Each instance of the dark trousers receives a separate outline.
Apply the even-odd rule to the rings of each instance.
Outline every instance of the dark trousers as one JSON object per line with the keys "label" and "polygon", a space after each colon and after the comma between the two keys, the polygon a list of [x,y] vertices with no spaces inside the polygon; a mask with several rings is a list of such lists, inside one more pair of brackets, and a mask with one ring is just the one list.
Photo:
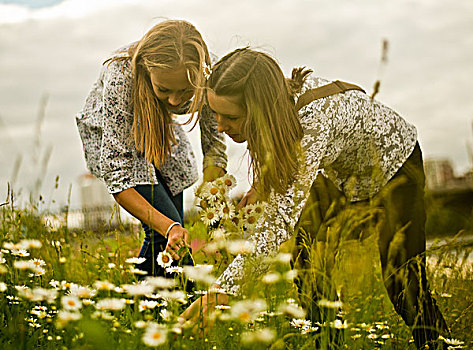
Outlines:
{"label": "dark trousers", "polygon": [[429,341],[437,339],[439,334],[449,336],[448,327],[428,288],[425,267],[425,223],[424,190],[425,180],[421,152],[418,143],[409,158],[395,175],[378,194],[369,200],[357,202],[349,202],[333,183],[324,176],[319,175],[312,186],[309,199],[304,208],[299,223],[294,254],[294,264],[301,272],[297,282],[302,304],[309,313],[309,318],[314,322],[332,321],[335,316],[335,310],[323,310],[316,305],[321,298],[335,301],[338,295],[331,280],[331,270],[335,262],[335,254],[342,239],[362,239],[372,232],[378,233],[378,246],[385,287],[396,311],[411,328],[416,346],[420,348]]}
{"label": "dark trousers", "polygon": [[[183,215],[183,194],[182,192],[173,197],[164,180],[157,170],[159,185],[136,185],[135,190],[150,203],[153,207],[166,216],[184,226]],[[145,232],[145,236],[143,244],[140,251],[139,256],[147,259],[144,262],[136,265],[136,268],[147,272],[147,276],[158,276],[173,277],[172,273],[167,275],[165,269],[158,264],[156,259],[159,253],[165,250],[167,243],[167,239],[144,223],[140,222]],[[174,261],[172,265],[193,265],[193,261],[188,253],[182,260],[178,262]],[[189,290],[192,288],[191,284],[188,284]]]}

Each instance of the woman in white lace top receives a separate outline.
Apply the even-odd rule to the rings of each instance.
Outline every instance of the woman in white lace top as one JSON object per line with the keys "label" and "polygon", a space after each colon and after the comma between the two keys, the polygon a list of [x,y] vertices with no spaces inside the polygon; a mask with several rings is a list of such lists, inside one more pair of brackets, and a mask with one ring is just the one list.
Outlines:
{"label": "woman in white lace top", "polygon": [[175,122],[174,114],[180,114],[200,112],[200,123],[204,164],[204,180],[211,180],[224,172],[227,161],[223,136],[217,133],[215,120],[203,102],[203,89],[205,82],[202,67],[211,64],[207,47],[200,34],[192,24],[179,20],[169,20],[157,24],[144,35],[142,39],[117,51],[104,64],[99,77],[88,96],[84,107],[76,117],[84,148],[85,156],[89,170],[97,177],[103,179],[109,191],[121,206],[142,222],[146,235],[139,256],[147,259],[138,268],[152,275],[163,275],[165,270],[156,263],[157,254],[165,249],[176,259],[182,258],[185,250],[179,248],[188,243],[188,232],[183,226],[183,191],[198,180],[196,161],[188,139],[181,125]]}
{"label": "woman in white lace top", "polygon": [[[329,314],[316,305],[320,298],[336,298],[336,293],[329,280],[316,277],[315,283],[309,282],[310,274],[328,276],[331,272],[309,261],[310,255],[323,259],[323,250],[331,249],[333,259],[339,241],[343,238],[362,238],[372,231],[379,235],[378,244],[386,288],[396,310],[413,330],[416,345],[420,348],[426,343],[436,340],[439,334],[449,335],[447,326],[428,289],[425,272],[425,240],[424,177],[422,159],[415,128],[394,111],[360,91],[349,91],[314,100],[296,111],[296,102],[301,93],[329,82],[320,78],[309,78],[310,70],[294,69],[292,79],[285,79],[280,67],[269,55],[243,47],[222,58],[214,67],[208,83],[207,96],[210,108],[216,113],[219,131],[225,133],[236,142],[247,142],[253,173],[253,187],[242,200],[242,205],[253,202],[258,198],[267,202],[264,216],[250,237],[255,246],[255,252],[249,255],[238,255],[217,280],[216,287],[222,288],[230,294],[238,293],[243,285],[263,272],[264,264],[249,262],[277,253],[280,245],[296,234],[296,244],[293,262],[300,272],[297,282],[302,303],[312,321],[325,322]],[[183,316],[190,318],[195,314],[192,306]],[[346,236],[341,237],[337,225],[344,228]],[[211,302],[210,296],[205,296],[204,303]],[[311,252],[316,247],[322,251]]]}

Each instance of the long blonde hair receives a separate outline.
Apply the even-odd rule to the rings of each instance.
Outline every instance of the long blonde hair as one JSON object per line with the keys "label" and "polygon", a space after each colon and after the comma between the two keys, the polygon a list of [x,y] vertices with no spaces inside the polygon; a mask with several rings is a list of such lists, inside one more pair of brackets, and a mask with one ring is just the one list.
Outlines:
{"label": "long blonde hair", "polygon": [[210,64],[208,49],[201,35],[193,25],[188,22],[180,20],[168,20],[157,24],[146,33],[142,39],[128,49],[128,54],[124,56],[118,56],[108,61],[130,61],[133,76],[132,99],[134,113],[133,136],[135,146],[139,152],[143,154],[147,162],[153,163],[158,169],[171,154],[172,143],[176,143],[171,113],[167,109],[158,99],[153,90],[150,78],[150,72],[154,69],[174,69],[181,66],[185,67],[188,80],[195,90],[195,95],[189,110],[191,117],[188,122],[192,120],[194,113],[202,108],[204,93],[205,80],[202,67]]}
{"label": "long blonde hair", "polygon": [[246,113],[246,117],[243,128],[243,132],[246,138],[251,159],[253,182],[257,184],[257,189],[265,199],[272,189],[282,193],[293,180],[298,168],[298,156],[303,132],[295,106],[294,95],[299,92],[306,77],[311,71],[300,68],[293,70],[293,79],[286,79],[281,69],[274,59],[265,53],[252,50],[248,48],[240,48],[228,54],[215,64],[207,86],[217,95],[236,98],[240,102]]}

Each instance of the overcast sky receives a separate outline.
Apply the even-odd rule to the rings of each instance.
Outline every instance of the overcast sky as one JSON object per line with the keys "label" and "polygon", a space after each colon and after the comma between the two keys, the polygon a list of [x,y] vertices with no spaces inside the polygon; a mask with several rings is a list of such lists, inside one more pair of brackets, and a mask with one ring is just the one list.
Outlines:
{"label": "overcast sky", "polygon": [[[81,108],[103,62],[114,49],[140,38],[146,31],[163,18],[189,20],[201,31],[211,51],[220,56],[237,47],[248,45],[265,50],[277,58],[286,74],[292,67],[304,65],[314,69],[315,75],[357,83],[370,92],[376,79],[381,79],[381,89],[377,98],[393,108],[416,126],[425,158],[450,158],[458,175],[472,166],[466,144],[473,145],[472,125],[473,117],[473,0],[457,0],[453,3],[440,0],[340,0],[336,1],[308,0],[243,0],[237,1],[215,0],[52,0],[16,1],[0,0],[0,204],[5,200],[8,182],[13,182],[15,189],[26,195],[36,188],[45,196],[46,208],[54,200],[57,206],[66,204],[68,189],[72,185],[71,205],[76,208],[79,204],[77,179],[86,169],[74,116]],[[241,188],[246,186],[246,161],[242,148],[231,145],[230,172],[237,173]],[[381,43],[384,38],[389,42],[388,63],[380,70]],[[190,134],[197,154],[201,160],[198,132]],[[46,99],[44,120],[38,122],[41,102]],[[192,194],[189,190],[186,194],[189,207]],[[58,189],[53,189],[57,174],[59,178]]]}

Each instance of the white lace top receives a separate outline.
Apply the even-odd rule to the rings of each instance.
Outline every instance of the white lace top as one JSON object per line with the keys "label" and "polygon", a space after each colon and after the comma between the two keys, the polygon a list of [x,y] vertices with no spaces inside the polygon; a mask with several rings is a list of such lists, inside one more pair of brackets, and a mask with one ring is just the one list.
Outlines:
{"label": "white lace top", "polygon": [[[282,243],[291,238],[309,194],[311,186],[319,171],[332,180],[351,201],[363,200],[377,193],[397,171],[407,159],[413,150],[417,141],[417,135],[415,127],[407,122],[394,111],[360,91],[348,91],[314,101],[302,108],[299,114],[304,133],[301,143],[304,151],[301,157],[301,167],[292,186],[283,194],[271,193],[263,218],[258,224],[250,239],[255,246],[254,254],[244,256],[239,254],[215,282],[230,293],[237,293],[245,275],[243,271],[247,269],[253,269],[252,275],[260,275],[264,269],[264,264],[251,264],[255,259],[275,254]],[[327,84],[328,80],[313,78],[307,81],[302,91]]]}
{"label": "white lace top", "polygon": [[[89,94],[83,108],[76,116],[76,120],[82,139],[86,161],[89,169],[95,176],[104,180],[110,193],[117,193],[140,184],[158,184],[154,166],[146,162],[143,155],[139,154],[134,145],[132,133],[133,117],[133,109],[131,104],[132,82],[132,74],[129,61],[114,62],[103,66],[99,77]],[[177,144],[172,146],[172,153],[170,157],[159,169],[171,192],[176,195],[197,181],[198,175],[195,157],[188,138],[181,125],[175,124],[174,129]],[[201,143],[204,156],[204,169],[212,164],[226,169],[227,160],[223,135],[218,133],[216,119],[205,105],[199,121],[201,133]],[[185,114],[189,104],[186,105],[178,114]],[[114,55],[123,55],[124,47]]]}

